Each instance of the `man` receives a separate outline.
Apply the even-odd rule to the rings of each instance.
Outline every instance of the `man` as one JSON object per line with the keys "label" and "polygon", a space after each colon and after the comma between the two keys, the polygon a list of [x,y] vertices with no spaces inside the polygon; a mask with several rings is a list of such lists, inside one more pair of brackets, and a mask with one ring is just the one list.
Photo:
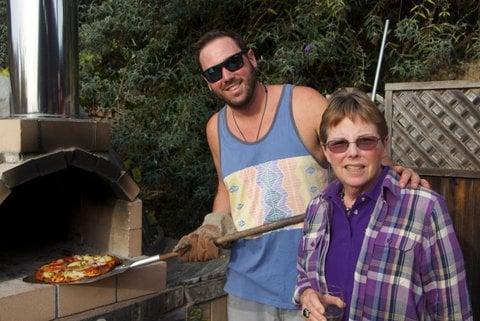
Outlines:
{"label": "man", "polygon": [[[324,159],[317,133],[321,118],[327,104],[327,99],[312,88],[287,85],[268,85],[259,83],[256,77],[257,62],[254,52],[246,46],[242,38],[234,33],[219,31],[212,31],[205,34],[197,43],[197,57],[203,77],[212,93],[226,103],[225,107],[210,118],[206,127],[207,138],[218,176],[218,187],[211,213],[207,215],[201,227],[181,239],[178,248],[188,241],[192,245],[189,251],[181,251],[183,260],[200,261],[218,257],[218,250],[211,240],[235,229],[242,230],[303,213],[309,201],[321,191],[327,182],[327,171],[320,166]],[[293,290],[296,282],[296,262],[297,248],[301,235],[301,224],[248,239],[239,240],[232,246],[225,289],[228,294],[228,321],[261,320],[303,320],[292,301]],[[418,185],[419,179],[417,174],[398,166],[396,171],[403,172],[402,181],[405,185],[411,176],[412,185]]]}

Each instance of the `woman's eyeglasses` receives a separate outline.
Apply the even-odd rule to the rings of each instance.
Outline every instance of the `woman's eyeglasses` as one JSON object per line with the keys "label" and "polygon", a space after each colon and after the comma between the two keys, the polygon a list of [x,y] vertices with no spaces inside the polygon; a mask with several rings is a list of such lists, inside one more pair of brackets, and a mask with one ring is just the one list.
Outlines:
{"label": "woman's eyeglasses", "polygon": [[381,139],[377,137],[373,136],[366,136],[357,138],[354,142],[350,142],[345,139],[333,140],[328,142],[323,145],[333,153],[342,153],[346,151],[351,143],[354,143],[360,150],[367,151],[375,149]]}
{"label": "woman's eyeglasses", "polygon": [[242,51],[229,57],[222,62],[218,64],[208,68],[202,72],[203,77],[210,83],[214,83],[218,81],[223,78],[222,72],[222,68],[225,68],[231,72],[236,71],[243,67],[244,63],[243,60],[243,56],[244,52]]}

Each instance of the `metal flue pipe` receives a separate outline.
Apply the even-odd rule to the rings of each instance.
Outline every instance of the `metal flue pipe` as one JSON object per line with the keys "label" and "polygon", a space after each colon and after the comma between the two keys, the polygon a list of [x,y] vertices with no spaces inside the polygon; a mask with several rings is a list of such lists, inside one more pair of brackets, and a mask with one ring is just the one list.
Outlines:
{"label": "metal flue pipe", "polygon": [[39,117],[77,117],[79,113],[78,98],[78,51],[77,0],[8,0],[8,9],[9,63],[12,92],[11,116]]}

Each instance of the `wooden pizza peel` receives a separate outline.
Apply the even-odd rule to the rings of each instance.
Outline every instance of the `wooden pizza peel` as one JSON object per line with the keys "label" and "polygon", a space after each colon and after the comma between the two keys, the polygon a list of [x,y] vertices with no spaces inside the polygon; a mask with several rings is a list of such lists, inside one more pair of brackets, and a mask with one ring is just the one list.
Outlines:
{"label": "wooden pizza peel", "polygon": [[[161,254],[138,260],[127,260],[129,259],[122,260],[122,264],[117,266],[112,270],[104,274],[90,278],[85,278],[77,281],[65,283],[52,283],[55,284],[63,285],[84,284],[91,283],[123,273],[128,270],[133,268],[150,264],[155,262],[167,260],[171,258],[179,256],[179,252],[169,252],[171,253]],[[229,234],[219,238],[214,241],[215,244],[221,246],[240,239],[260,234],[303,222],[305,214],[301,214],[292,217],[281,219],[277,221],[260,226]],[[34,273],[23,278],[23,281],[29,283],[53,284],[36,280]]]}

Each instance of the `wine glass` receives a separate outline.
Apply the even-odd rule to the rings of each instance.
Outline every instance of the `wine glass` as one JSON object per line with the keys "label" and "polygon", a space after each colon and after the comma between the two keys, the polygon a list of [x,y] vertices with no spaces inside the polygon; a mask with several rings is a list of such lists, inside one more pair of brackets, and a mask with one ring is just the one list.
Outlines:
{"label": "wine glass", "polygon": [[344,309],[344,301],[343,292],[342,288],[332,285],[328,285],[320,290],[320,300],[325,308],[325,313],[324,315],[328,321],[338,321],[342,320]]}

